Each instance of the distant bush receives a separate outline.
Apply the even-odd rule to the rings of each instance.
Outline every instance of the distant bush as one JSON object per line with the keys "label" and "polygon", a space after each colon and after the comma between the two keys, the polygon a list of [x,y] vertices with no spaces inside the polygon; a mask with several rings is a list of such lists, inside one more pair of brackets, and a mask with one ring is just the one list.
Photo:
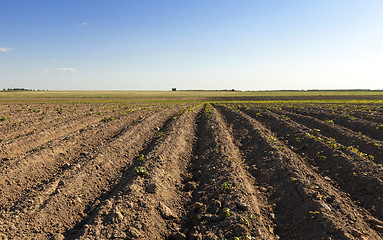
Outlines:
{"label": "distant bush", "polygon": [[8,92],[23,91],[49,91],[47,90],[42,90],[38,89],[38,90],[33,89],[19,88],[3,88],[3,90],[1,91]]}

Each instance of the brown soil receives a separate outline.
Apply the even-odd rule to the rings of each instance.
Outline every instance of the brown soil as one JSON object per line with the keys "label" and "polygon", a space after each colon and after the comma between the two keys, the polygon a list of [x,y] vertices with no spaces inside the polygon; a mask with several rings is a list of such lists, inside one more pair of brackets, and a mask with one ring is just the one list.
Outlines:
{"label": "brown soil", "polygon": [[356,132],[359,132],[379,141],[383,141],[383,129],[380,128],[380,124],[375,122],[349,116],[337,114],[336,112],[322,110],[304,109],[300,108],[300,109],[295,108],[291,109],[290,110],[294,111],[301,114],[311,116],[323,120],[332,120],[334,123],[349,129]]}
{"label": "brown soil", "polygon": [[[170,240],[197,239],[383,239],[383,176],[381,140],[371,132],[379,123],[362,117],[373,111],[379,116],[379,108],[370,108],[364,112],[365,106],[353,106],[353,118],[340,116],[327,106],[255,105],[250,106],[238,104],[162,105],[103,103],[36,103],[0,105],[0,116],[7,116],[0,124],[0,171],[0,239],[166,239]],[[355,130],[356,126],[363,129],[362,134]],[[346,105],[335,110],[341,112]],[[333,122],[326,121],[330,116]]]}

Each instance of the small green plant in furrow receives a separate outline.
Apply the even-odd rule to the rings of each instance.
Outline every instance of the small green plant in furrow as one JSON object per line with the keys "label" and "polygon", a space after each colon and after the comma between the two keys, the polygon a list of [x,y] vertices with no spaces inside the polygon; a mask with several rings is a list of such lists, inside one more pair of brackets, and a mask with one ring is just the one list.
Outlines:
{"label": "small green plant in furrow", "polygon": [[233,187],[231,183],[227,182],[225,182],[221,184],[221,190],[223,191],[227,191],[231,189],[233,188],[231,187]]}
{"label": "small green plant in furrow", "polygon": [[231,213],[230,215],[230,209],[228,208],[223,208],[223,212],[225,213],[225,217],[230,217]]}
{"label": "small green plant in furrow", "polygon": [[145,162],[146,160],[145,156],[142,154],[138,154],[140,155],[137,155],[138,160],[142,162]]}
{"label": "small green plant in furrow", "polygon": [[135,168],[134,169],[134,174],[139,176],[144,177],[148,175],[148,174],[147,170],[143,167],[137,167]]}
{"label": "small green plant in furrow", "polygon": [[108,122],[114,120],[114,117],[111,117],[107,118],[109,117],[104,117],[102,121],[104,122]]}
{"label": "small green plant in furrow", "polygon": [[246,218],[242,217],[241,216],[240,220],[242,224],[247,225],[248,225],[248,222]]}

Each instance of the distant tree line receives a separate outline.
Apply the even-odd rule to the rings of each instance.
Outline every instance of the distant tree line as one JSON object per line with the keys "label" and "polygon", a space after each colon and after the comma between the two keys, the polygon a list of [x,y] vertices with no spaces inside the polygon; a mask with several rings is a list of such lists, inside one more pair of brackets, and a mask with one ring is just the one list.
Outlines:
{"label": "distant tree line", "polygon": [[37,89],[38,90],[33,89],[19,88],[3,88],[2,92],[3,91],[4,92],[8,92],[23,91],[49,91],[47,90],[41,89],[43,90]]}

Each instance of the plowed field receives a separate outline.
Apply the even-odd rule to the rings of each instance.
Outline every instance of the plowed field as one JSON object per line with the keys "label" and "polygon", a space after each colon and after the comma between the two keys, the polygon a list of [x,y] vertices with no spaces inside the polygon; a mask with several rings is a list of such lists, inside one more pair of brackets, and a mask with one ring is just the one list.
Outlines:
{"label": "plowed field", "polygon": [[305,104],[271,103],[267,104],[223,103],[155,103],[151,104],[95,103],[4,103],[0,104],[0,239],[174,239],[383,239],[383,108],[377,104]]}

